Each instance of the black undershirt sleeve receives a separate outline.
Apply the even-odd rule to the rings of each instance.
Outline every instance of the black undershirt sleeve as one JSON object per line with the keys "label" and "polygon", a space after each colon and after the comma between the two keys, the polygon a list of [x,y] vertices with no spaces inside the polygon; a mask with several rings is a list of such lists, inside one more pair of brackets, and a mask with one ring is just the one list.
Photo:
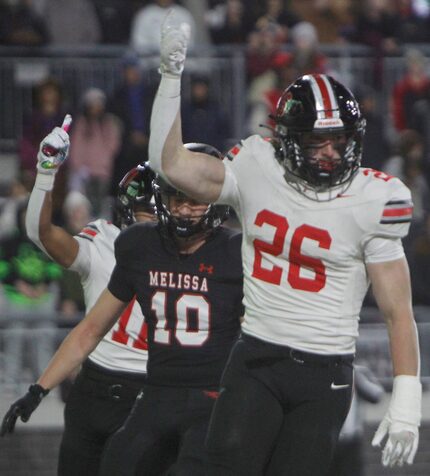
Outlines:
{"label": "black undershirt sleeve", "polygon": [[128,302],[132,300],[135,294],[134,286],[131,277],[131,266],[128,265],[130,252],[131,238],[130,233],[126,230],[120,234],[115,241],[115,254],[116,264],[113,271],[108,285],[108,289],[115,297],[124,302]]}

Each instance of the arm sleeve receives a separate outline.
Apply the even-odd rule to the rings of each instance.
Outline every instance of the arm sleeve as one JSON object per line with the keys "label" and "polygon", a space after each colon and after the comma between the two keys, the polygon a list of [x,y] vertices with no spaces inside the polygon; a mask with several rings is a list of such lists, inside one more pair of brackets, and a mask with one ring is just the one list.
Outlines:
{"label": "arm sleeve", "polygon": [[152,110],[150,125],[150,135],[148,152],[150,165],[153,171],[159,174],[167,180],[162,170],[162,152],[168,135],[171,129],[177,115],[180,109],[180,94],[181,82],[180,78],[173,78],[162,75],[159,87],[157,91]]}
{"label": "arm sleeve", "polygon": [[37,246],[48,256],[52,259],[52,258],[44,247],[40,240],[39,231],[41,210],[46,196],[46,193],[52,191],[53,185],[54,185],[55,175],[41,174],[37,174],[34,187],[31,193],[27,209],[26,218],[25,222],[27,235],[31,240]]}

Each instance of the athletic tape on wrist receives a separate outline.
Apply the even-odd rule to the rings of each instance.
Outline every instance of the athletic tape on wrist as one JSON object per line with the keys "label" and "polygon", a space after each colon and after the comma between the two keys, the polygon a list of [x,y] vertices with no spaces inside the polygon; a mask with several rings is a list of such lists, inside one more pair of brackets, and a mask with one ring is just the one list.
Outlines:
{"label": "athletic tape on wrist", "polygon": [[421,412],[422,388],[421,383],[418,377],[406,375],[401,375],[394,378],[392,395],[390,404],[391,416],[397,421],[420,426]]}

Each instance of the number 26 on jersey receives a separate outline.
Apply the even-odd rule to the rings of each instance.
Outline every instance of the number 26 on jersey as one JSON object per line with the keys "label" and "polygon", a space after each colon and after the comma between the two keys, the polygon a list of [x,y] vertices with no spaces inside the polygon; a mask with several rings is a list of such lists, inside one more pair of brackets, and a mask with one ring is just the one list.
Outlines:
{"label": "number 26 on jersey", "polygon": [[[317,292],[324,288],[326,281],[326,269],[324,263],[319,259],[302,254],[301,250],[304,239],[314,240],[320,248],[330,249],[332,240],[328,231],[305,224],[291,231],[292,235],[290,249],[287,249],[289,266],[286,279],[292,288],[310,292]],[[290,227],[288,221],[285,217],[267,210],[262,210],[257,214],[254,224],[259,227],[266,225],[274,228],[273,239],[271,243],[258,239],[254,239],[254,263],[252,276],[266,282],[277,285],[281,284],[284,269],[275,265],[269,268],[263,267],[263,253],[274,256],[278,256],[282,254],[287,233]],[[313,271],[314,277],[305,277],[300,275],[301,267]]]}

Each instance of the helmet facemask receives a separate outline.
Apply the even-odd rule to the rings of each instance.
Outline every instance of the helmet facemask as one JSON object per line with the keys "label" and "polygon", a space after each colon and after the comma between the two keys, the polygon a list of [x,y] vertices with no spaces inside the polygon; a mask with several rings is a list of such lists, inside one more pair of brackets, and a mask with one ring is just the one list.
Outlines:
{"label": "helmet facemask", "polygon": [[[175,197],[180,200],[188,201],[193,205],[202,205],[198,202],[196,202],[166,182],[161,176],[157,175],[152,184],[158,219],[162,229],[166,235],[172,238],[197,238],[200,236],[207,236],[222,224],[229,217],[229,207],[222,205],[207,204],[201,216],[197,217],[184,217],[174,216],[171,211],[171,197]],[[210,145],[202,143],[188,143],[183,146],[194,153],[202,153],[213,156],[222,161],[222,154],[214,147]]]}
{"label": "helmet facemask", "polygon": [[161,177],[157,177],[153,183],[153,187],[156,206],[158,219],[163,228],[167,231],[169,235],[173,235],[180,238],[188,238],[205,230],[211,205],[207,206],[204,212],[199,216],[195,216],[183,217],[175,215],[171,212],[171,203],[173,198],[179,201],[188,199],[184,194],[167,184]]}

